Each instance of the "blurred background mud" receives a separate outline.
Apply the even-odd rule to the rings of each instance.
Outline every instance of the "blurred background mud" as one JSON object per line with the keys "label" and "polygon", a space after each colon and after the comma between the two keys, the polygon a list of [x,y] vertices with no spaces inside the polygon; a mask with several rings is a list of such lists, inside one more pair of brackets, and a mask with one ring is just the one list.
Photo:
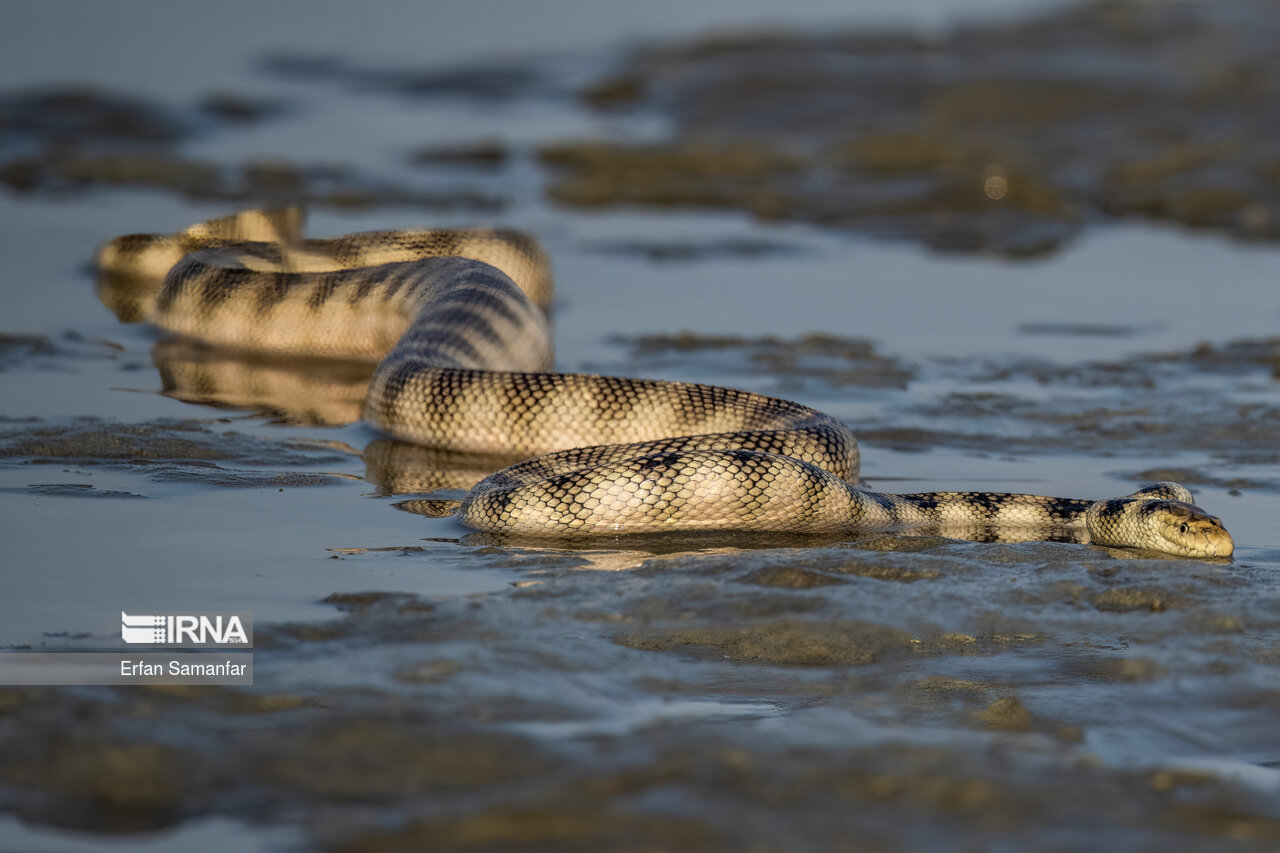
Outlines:
{"label": "blurred background mud", "polygon": [[[0,688],[0,848],[30,850],[1022,850],[1273,850],[1280,846],[1280,337],[1280,52],[1280,6],[1266,0],[1052,3],[1011,0],[788,4],[656,1],[607,11],[586,3],[364,3],[76,4],[56,1],[7,8],[0,66],[0,472],[0,643],[7,652],[114,649],[114,610],[252,610],[257,620],[254,688]],[[558,368],[717,383],[792,398],[846,419],[862,437],[866,479],[890,491],[977,488],[1104,498],[1161,478],[1185,481],[1236,536],[1234,562],[1181,561],[1065,543],[1010,543],[870,535],[811,541],[692,537],[563,547],[472,538],[434,509],[506,459],[460,457],[390,441],[357,423],[367,365],[245,356],[158,337],[115,283],[87,270],[96,245],[121,233],[167,232],[247,206],[307,206],[310,234],[483,222],[532,231],[556,262]]]}

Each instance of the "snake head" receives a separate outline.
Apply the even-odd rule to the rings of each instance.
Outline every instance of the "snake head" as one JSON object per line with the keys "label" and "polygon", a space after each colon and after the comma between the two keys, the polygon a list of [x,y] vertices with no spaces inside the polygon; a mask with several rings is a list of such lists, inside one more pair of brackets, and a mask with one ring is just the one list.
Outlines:
{"label": "snake head", "polygon": [[1179,501],[1154,501],[1147,509],[1150,525],[1159,542],[1158,549],[1182,556],[1195,557],[1228,557],[1233,553],[1234,547],[1233,539],[1218,518],[1206,513],[1195,506]]}

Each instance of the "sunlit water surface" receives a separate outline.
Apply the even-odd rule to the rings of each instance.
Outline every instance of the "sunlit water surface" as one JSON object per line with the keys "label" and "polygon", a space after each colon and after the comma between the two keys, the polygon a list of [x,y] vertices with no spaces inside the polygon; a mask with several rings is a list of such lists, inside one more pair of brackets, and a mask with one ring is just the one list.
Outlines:
{"label": "sunlit water surface", "polygon": [[[928,254],[913,245],[876,242],[801,226],[766,226],[732,214],[573,213],[546,203],[530,147],[549,139],[628,131],[625,119],[599,119],[567,100],[546,100],[494,108],[464,100],[416,102],[264,76],[253,64],[267,50],[327,53],[390,65],[450,64],[541,55],[584,80],[623,42],[780,20],[765,4],[645,4],[604,17],[566,3],[440,6],[414,28],[397,24],[419,4],[385,4],[372,16],[366,4],[227,4],[170,18],[159,4],[76,6],[77,26],[63,27],[63,3],[9,9],[0,72],[11,87],[79,80],[179,102],[214,88],[287,99],[298,106],[280,119],[195,141],[188,153],[227,162],[281,154],[299,162],[343,161],[398,182],[445,181],[403,166],[405,151],[424,143],[502,137],[518,154],[499,179],[511,207],[491,220],[537,233],[556,263],[558,367],[728,384],[800,400],[886,436],[864,446],[865,478],[888,489],[985,489],[1102,497],[1131,490],[1130,473],[1159,467],[1220,474],[1196,489],[1200,503],[1223,517],[1239,544],[1234,565],[1171,570],[1189,585],[1208,574],[1255,593],[1241,629],[1253,648],[1264,645],[1280,568],[1276,468],[1232,462],[1193,447],[1127,444],[1121,449],[1008,449],[1005,441],[1035,433],[1031,420],[1004,425],[934,408],[955,395],[1004,394],[1045,406],[1113,407],[1124,402],[1124,390],[991,377],[988,365],[1114,363],[1142,353],[1185,353],[1200,343],[1267,337],[1280,319],[1280,251],[1169,229],[1127,224],[1096,228],[1047,261],[1019,262]],[[289,427],[249,413],[196,406],[163,396],[151,360],[154,331],[118,324],[96,299],[86,265],[96,244],[119,233],[169,231],[227,210],[147,191],[114,190],[58,198],[0,195],[0,317],[6,333],[79,336],[78,357],[35,356],[0,374],[6,427],[21,428],[26,417],[61,426],[84,416],[129,424],[188,418],[272,440],[321,440],[352,448],[304,470],[344,475],[323,487],[233,488],[149,479],[142,471],[74,464],[0,467],[2,645],[47,649],[109,646],[115,610],[252,609],[259,624],[329,621],[335,612],[318,600],[335,593],[382,589],[445,602],[555,576],[556,567],[632,569],[652,555],[628,546],[548,554],[535,571],[525,561],[534,550],[478,549],[453,522],[394,511],[368,480],[358,452],[378,437],[369,427]],[[794,706],[787,695],[722,687],[669,700],[635,694],[643,665],[630,678],[587,684],[557,672],[545,685],[524,684],[525,698],[568,703],[577,717],[515,721],[508,729],[555,742],[619,735],[649,726],[714,721],[795,743],[963,742],[970,734],[928,721],[915,728],[872,704]],[[1238,734],[1210,733],[1220,711],[1183,707],[1181,717],[1147,728],[1124,715],[1109,721],[1091,705],[1115,701],[1103,686],[1053,681],[1051,656],[1029,654],[1023,669],[1016,656],[958,658],[933,673],[1018,684],[1035,711],[1082,722],[1082,749],[1117,765],[1156,766],[1164,756],[1273,792],[1280,742],[1248,720]],[[906,388],[847,386],[746,367],[733,356],[636,358],[620,338],[684,330],[706,335],[794,338],[815,332],[865,339],[915,372]],[[951,577],[922,586],[859,580],[870,603],[855,618],[894,620],[894,611],[960,632],[992,591],[1024,582],[995,563],[981,575],[986,546],[955,546]],[[307,662],[259,653],[259,685],[274,689],[387,688],[386,668],[406,654],[396,643],[372,644]],[[801,27],[892,22],[927,28],[942,26],[960,3],[868,3],[852,18],[841,4],[814,0],[790,5],[780,21]],[[658,261],[599,248],[625,241],[712,243],[761,239],[787,248],[764,256]],[[254,832],[218,818],[128,849],[274,848],[293,836]],[[313,211],[308,228],[315,235],[477,219],[392,208]],[[1121,638],[1153,656],[1163,633],[1153,612],[1120,631],[1040,613],[1066,645]],[[1276,384],[1261,375],[1217,393],[1214,377],[1187,369],[1171,393],[1215,393],[1221,406],[1276,405]],[[31,850],[100,849],[93,837],[68,837],[5,820],[0,837]],[[530,643],[564,644],[566,658],[594,656],[583,622],[530,628]],[[893,440],[893,427],[975,432],[978,445],[925,448]],[[1192,666],[1179,689],[1151,685],[1125,700],[1151,710],[1209,676]],[[32,492],[47,484],[77,484],[146,496],[144,501]],[[704,660],[673,664],[686,680],[714,685],[724,674]],[[1124,334],[1035,334],[1045,325],[1121,327]],[[1243,681],[1274,679],[1275,667],[1239,661]],[[116,33],[134,28],[127,51],[102,36],[106,15]],[[994,0],[976,5],[993,15],[1030,5]],[[498,691],[483,665],[468,689]],[[1258,478],[1270,487],[1232,489],[1231,475]],[[188,22],[201,29],[200,40],[175,37]],[[638,136],[662,131],[636,118]],[[1145,562],[1138,580],[1160,583]]]}

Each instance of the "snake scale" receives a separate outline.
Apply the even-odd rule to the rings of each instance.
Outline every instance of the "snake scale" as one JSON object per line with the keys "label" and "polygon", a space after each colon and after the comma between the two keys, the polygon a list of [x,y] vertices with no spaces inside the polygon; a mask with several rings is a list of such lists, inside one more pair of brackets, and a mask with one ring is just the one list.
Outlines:
{"label": "snake scale", "polygon": [[1084,528],[1092,543],[1199,557],[1229,557],[1234,543],[1218,519],[1193,506],[1191,492],[1179,484],[1159,483],[1124,497],[1097,501],[990,492],[882,493],[860,487],[858,444],[846,424],[812,408],[768,396],[701,384],[550,372],[554,345],[545,310],[553,293],[549,261],[532,237],[500,230],[404,230],[360,233],[327,240],[302,239],[296,211],[247,211],[167,235],[128,235],[107,243],[97,255],[100,270],[154,283],[131,295],[138,318],[211,345],[269,353],[376,360],[362,415],[373,426],[399,439],[454,451],[519,454],[528,460],[491,474],[472,488],[457,510],[462,523],[478,530],[518,536],[575,537],[686,530],[809,533],[900,529],[957,523],[995,528]]}

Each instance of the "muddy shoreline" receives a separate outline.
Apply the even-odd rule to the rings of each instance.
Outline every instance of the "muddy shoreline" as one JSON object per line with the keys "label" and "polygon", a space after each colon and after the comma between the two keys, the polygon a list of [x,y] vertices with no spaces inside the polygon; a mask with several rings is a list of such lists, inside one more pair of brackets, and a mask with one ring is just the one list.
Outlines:
{"label": "muddy shoreline", "polygon": [[[1097,3],[926,33],[865,29],[705,35],[594,56],[545,56],[445,67],[286,51],[248,57],[259,87],[245,93],[214,85],[169,101],[62,84],[0,93],[0,211],[7,223],[5,304],[22,320],[0,338],[0,494],[5,540],[3,652],[116,650],[115,611],[193,607],[255,611],[255,687],[0,688],[0,847],[108,849],[559,850],[1079,850],[1269,851],[1280,845],[1280,538],[1280,320],[1275,82],[1280,15],[1266,2]],[[1106,497],[1154,480],[1181,479],[1237,536],[1233,561],[1189,561],[1062,542],[965,542],[923,532],[810,540],[626,539],[571,545],[483,539],[428,511],[510,459],[465,457],[399,443],[356,423],[370,366],[225,353],[158,336],[86,268],[96,245],[124,230],[173,230],[244,205],[308,205],[317,234],[475,220],[533,230],[557,262],[559,368],[730,385],[808,403],[855,426],[872,484],[893,491],[970,488]]]}

